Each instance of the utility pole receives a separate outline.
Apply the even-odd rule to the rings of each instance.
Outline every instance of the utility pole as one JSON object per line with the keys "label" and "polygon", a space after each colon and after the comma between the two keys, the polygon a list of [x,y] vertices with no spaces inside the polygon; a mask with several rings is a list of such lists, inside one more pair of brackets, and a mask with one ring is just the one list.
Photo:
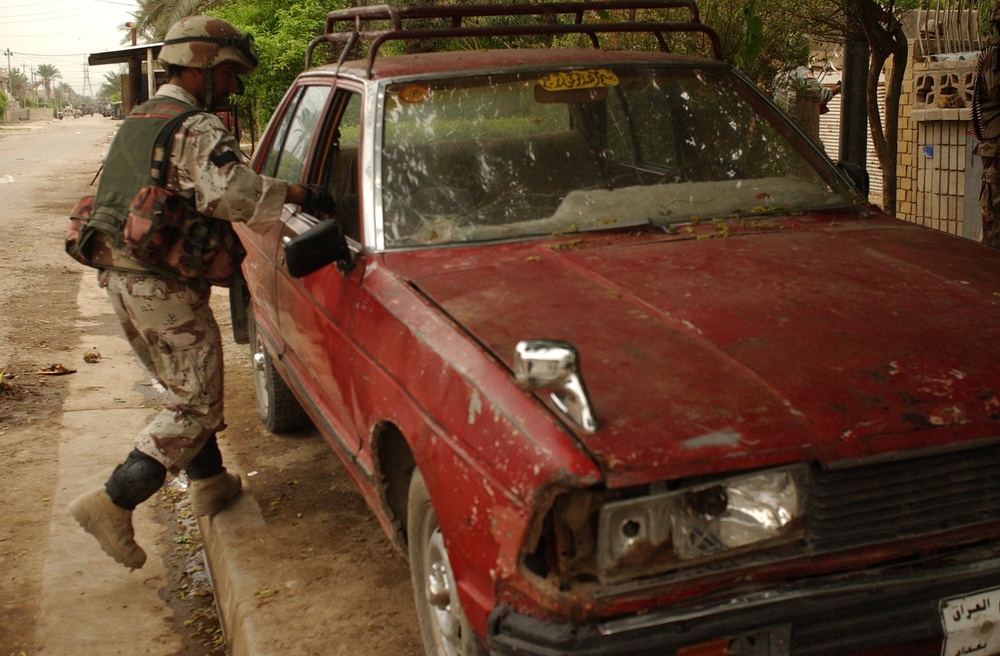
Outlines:
{"label": "utility pole", "polygon": [[13,90],[11,74],[11,69],[10,60],[12,53],[8,47],[4,52],[7,58],[7,70],[8,92],[13,99]]}
{"label": "utility pole", "polygon": [[840,159],[862,167],[866,167],[868,136],[867,105],[867,79],[870,55],[868,45],[863,36],[863,32],[855,17],[848,16],[847,23],[843,70],[840,151],[839,155]]}

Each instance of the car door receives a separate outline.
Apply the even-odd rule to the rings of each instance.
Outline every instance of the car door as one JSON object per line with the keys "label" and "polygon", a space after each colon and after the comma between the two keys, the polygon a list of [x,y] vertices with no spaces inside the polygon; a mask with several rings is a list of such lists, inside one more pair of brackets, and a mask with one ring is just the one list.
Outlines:
{"label": "car door", "polygon": [[[330,88],[303,86],[292,92],[279,110],[279,115],[270,133],[265,135],[257,168],[261,174],[299,184],[305,165],[305,159],[310,143],[311,126],[314,128],[317,105],[321,111],[323,104],[330,94]],[[286,203],[282,210],[282,222],[261,235],[244,230],[241,238],[248,252],[242,267],[247,286],[251,290],[255,319],[271,345],[276,356],[280,356],[286,348],[278,324],[278,309],[276,299],[276,271],[281,265],[282,252],[281,239],[285,231],[284,227],[297,209],[292,203]]]}
{"label": "car door", "polygon": [[356,257],[353,268],[331,264],[300,278],[292,278],[279,255],[276,282],[276,295],[280,330],[286,346],[283,359],[305,392],[304,403],[324,436],[353,456],[360,449],[360,439],[351,419],[350,385],[352,345],[349,336],[354,306],[364,267],[359,240],[358,159],[362,97],[360,93],[340,89],[325,107],[322,122],[310,125],[303,114],[301,129],[311,128],[315,133],[308,168],[303,170],[302,181],[324,184],[330,189],[336,204],[335,217],[317,217],[302,211],[294,212],[282,226],[281,238],[290,240],[325,220],[338,220]]}

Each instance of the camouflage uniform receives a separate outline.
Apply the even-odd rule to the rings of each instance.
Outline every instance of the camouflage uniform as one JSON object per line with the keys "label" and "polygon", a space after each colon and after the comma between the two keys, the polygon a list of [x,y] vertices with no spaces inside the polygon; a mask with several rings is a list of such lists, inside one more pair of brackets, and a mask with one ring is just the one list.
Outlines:
{"label": "camouflage uniform", "polygon": [[223,363],[220,331],[209,306],[209,289],[195,287],[153,276],[111,270],[104,278],[110,300],[133,350],[152,375],[166,390],[166,402],[151,422],[136,438],[135,448],[157,460],[169,470],[176,471],[186,466],[213,434],[223,428]]}
{"label": "camouflage uniform", "polygon": [[[223,364],[220,332],[209,306],[209,288],[198,284],[186,284],[144,271],[104,270],[98,275],[134,351],[153,379],[166,388],[166,405],[137,437],[134,447],[175,473],[183,469],[213,435],[223,428]],[[242,163],[235,139],[216,115],[207,112],[192,115],[178,128],[169,160],[166,187],[190,198],[200,213],[221,219],[246,223],[252,229],[263,232],[279,220],[287,189],[286,182],[258,175]],[[193,105],[197,101],[182,88],[168,84],[159,89],[157,95],[171,97]]]}
{"label": "camouflage uniform", "polygon": [[[975,101],[979,108],[981,117],[982,140],[975,146],[974,153],[981,157],[983,166],[980,199],[982,223],[982,242],[1000,249],[1000,174],[1000,97],[1000,42],[995,37],[993,42],[982,51],[977,67],[977,74],[974,87]],[[994,9],[990,18],[996,26],[1000,16],[1000,7]]]}
{"label": "camouflage uniform", "polygon": [[279,221],[284,202],[296,202],[308,209],[330,212],[334,203],[328,189],[320,185],[295,185],[256,174],[243,163],[237,142],[214,113],[215,105],[240,89],[239,75],[253,72],[258,62],[252,39],[228,23],[210,16],[194,15],[180,20],[167,31],[158,59],[167,66],[170,82],[126,120],[112,144],[89,221],[103,224],[109,237],[103,244],[99,278],[139,360],[166,391],[167,404],[140,434],[127,458],[115,469],[103,487],[81,494],[68,505],[71,514],[109,556],[130,569],[142,568],[148,556],[133,538],[132,511],[161,488],[168,471],[188,473],[191,514],[201,517],[218,513],[241,493],[241,477],[226,471],[214,434],[223,427],[223,361],[220,332],[209,306],[210,285],[205,282],[191,283],[163,261],[162,276],[148,269],[117,247],[131,200],[148,181],[143,169],[152,162],[157,135],[176,118],[194,109],[176,131],[170,144],[164,187],[184,197],[200,215],[221,221],[244,222],[251,229],[263,232]]}

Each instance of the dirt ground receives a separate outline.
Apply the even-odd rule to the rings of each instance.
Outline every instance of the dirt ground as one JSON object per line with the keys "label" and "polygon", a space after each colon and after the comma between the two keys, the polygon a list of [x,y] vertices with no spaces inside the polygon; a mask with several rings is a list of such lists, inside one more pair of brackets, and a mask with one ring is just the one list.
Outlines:
{"label": "dirt ground", "polygon": [[[0,656],[36,654],[35,631],[51,515],[64,509],[52,507],[61,408],[67,393],[66,377],[37,373],[59,363],[76,369],[81,337],[72,329],[81,277],[92,275],[62,253],[62,238],[67,212],[92,179],[115,124],[100,117],[84,117],[73,122],[46,121],[45,131],[78,130],[86,121],[97,122],[101,136],[86,153],[31,149],[30,142],[15,160],[13,173],[0,162],[0,368],[3,372],[0,411],[0,563]],[[407,564],[391,546],[338,460],[314,430],[281,437],[265,433],[257,420],[247,347],[232,343],[225,294],[215,294],[214,306],[226,340],[226,428],[219,440],[232,468],[242,472],[259,504],[266,526],[256,549],[273,573],[273,584],[259,590],[257,603],[266,611],[286,618],[287,635],[273,637],[274,653],[418,656],[420,651]],[[152,501],[159,505],[158,520],[170,526],[176,548],[169,558],[169,585],[158,593],[172,603],[172,621],[185,646],[176,656],[204,656],[224,653],[221,631],[213,614],[212,592],[201,569],[198,529],[184,511],[183,493],[170,486]],[[0,141],[29,136],[38,126],[1,126]],[[28,168],[34,158],[48,158],[43,175],[16,170],[20,163]]]}

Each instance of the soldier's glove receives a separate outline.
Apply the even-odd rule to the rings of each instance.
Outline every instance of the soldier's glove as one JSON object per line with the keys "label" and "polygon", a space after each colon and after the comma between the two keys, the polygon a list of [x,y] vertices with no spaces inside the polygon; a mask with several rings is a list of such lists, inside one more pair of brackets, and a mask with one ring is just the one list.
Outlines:
{"label": "soldier's glove", "polygon": [[303,186],[307,195],[305,200],[302,204],[303,208],[319,215],[333,215],[335,207],[335,203],[331,194],[328,188],[319,184],[307,184]]}

